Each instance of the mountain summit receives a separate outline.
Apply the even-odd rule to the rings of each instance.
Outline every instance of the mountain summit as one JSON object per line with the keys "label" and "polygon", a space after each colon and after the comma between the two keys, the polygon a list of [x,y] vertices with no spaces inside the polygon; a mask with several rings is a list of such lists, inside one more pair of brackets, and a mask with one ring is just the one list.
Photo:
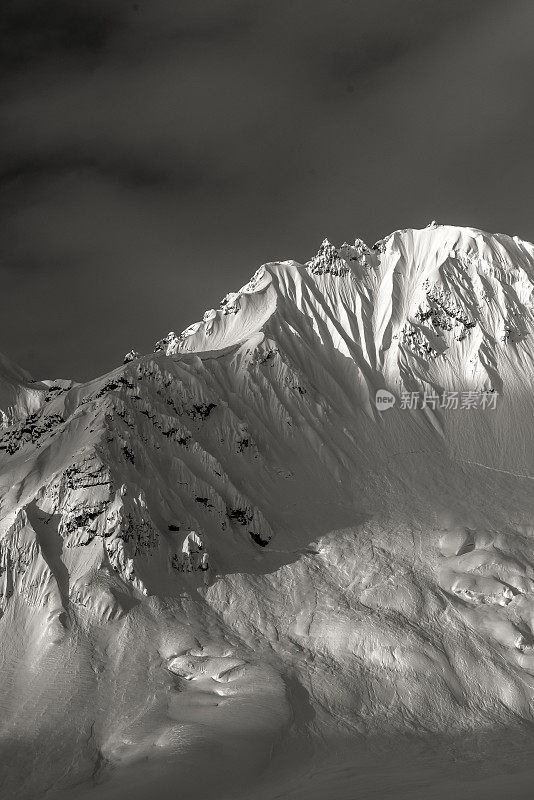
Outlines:
{"label": "mountain summit", "polygon": [[476,785],[488,798],[503,787],[495,777],[515,747],[530,748],[534,704],[534,589],[533,500],[534,460],[534,246],[515,237],[432,223],[425,230],[399,230],[369,248],[362,240],[336,247],[325,240],[311,261],[264,264],[247,283],[179,335],[171,332],[146,356],[132,351],[117,370],[85,384],[41,382],[0,361],[2,424],[0,431],[0,633],[4,674],[0,692],[8,793],[12,797],[142,798],[155,789],[159,797],[217,798],[353,798],[359,780],[371,781],[377,799],[401,786],[394,797],[428,798],[428,785],[449,779],[460,762],[469,772],[481,740],[492,757]]}
{"label": "mountain summit", "polygon": [[[207,310],[203,319],[176,336],[173,332],[156,344],[156,351],[172,355],[188,352],[202,353],[242,344],[254,336],[275,337],[289,329],[309,341],[311,331],[317,336],[317,344],[336,351],[354,361],[364,375],[411,386],[416,363],[426,370],[421,380],[430,378],[445,384],[458,377],[454,369],[461,368],[463,381],[491,387],[493,380],[502,385],[493,368],[500,343],[519,344],[526,335],[532,315],[534,248],[529,243],[503,235],[490,235],[474,229],[432,225],[423,230],[398,230],[369,249],[362,240],[336,248],[325,239],[316,256],[304,265],[291,261],[265,264],[240,291],[226,295],[218,309]],[[371,382],[367,387],[372,396],[375,388]]]}

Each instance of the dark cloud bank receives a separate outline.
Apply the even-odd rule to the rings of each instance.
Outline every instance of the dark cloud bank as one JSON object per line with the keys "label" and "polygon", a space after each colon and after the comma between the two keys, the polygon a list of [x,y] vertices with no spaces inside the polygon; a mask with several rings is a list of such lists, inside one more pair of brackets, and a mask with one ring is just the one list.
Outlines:
{"label": "dark cloud bank", "polygon": [[144,351],[170,329],[181,330],[229,291],[239,288],[262,262],[283,258],[309,259],[325,235],[337,242],[359,236],[371,242],[398,227],[423,226],[431,219],[503,231],[534,240],[532,205],[534,114],[532,103],[534,6],[531,2],[406,0],[244,2],[233,0],[181,2],[98,0],[5,0],[0,9],[2,86],[1,215],[2,276],[0,350],[41,377],[68,376],[84,379],[111,369],[132,346]]}

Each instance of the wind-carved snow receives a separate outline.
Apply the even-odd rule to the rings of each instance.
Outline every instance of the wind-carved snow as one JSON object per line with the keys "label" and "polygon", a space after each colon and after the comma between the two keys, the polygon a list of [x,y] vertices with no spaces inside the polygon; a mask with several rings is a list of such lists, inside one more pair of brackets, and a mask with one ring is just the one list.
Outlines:
{"label": "wind-carved snow", "polygon": [[55,392],[65,390],[73,385],[73,381],[35,381],[28,372],[15,365],[4,356],[0,354],[0,431],[12,425],[25,419],[28,415],[37,413],[43,402]]}
{"label": "wind-carved snow", "polygon": [[232,292],[226,295],[221,302],[219,308],[206,311],[202,320],[189,326],[178,336],[172,331],[155,345],[155,352],[163,352],[168,355],[183,351],[196,351],[198,342],[210,337],[210,349],[231,346],[243,341],[262,326],[274,310],[275,298],[272,291],[270,274],[266,265],[257,270],[253,277],[237,292]]}
{"label": "wind-carved snow", "polygon": [[[460,762],[474,769],[469,751],[483,735],[493,756],[486,759],[485,797],[503,789],[498,778],[510,754],[527,745],[534,704],[534,604],[532,483],[534,479],[533,382],[534,246],[514,237],[434,224],[422,230],[398,230],[369,249],[361,239],[336,247],[325,240],[309,263],[271,262],[181,334],[169,333],[148,356],[131,351],[118,369],[89,383],[39,382],[4,361],[0,450],[0,625],[4,671],[1,695],[3,741],[30,742],[32,747],[8,751],[6,791],[11,797],[144,797],[150,791],[170,800],[177,793],[204,798],[355,797],[355,788],[367,782],[366,796],[428,797],[444,775],[450,781]],[[496,399],[490,407],[440,403],[450,393]],[[377,410],[375,394],[386,388],[397,401],[386,411]],[[415,393],[434,400],[419,408],[404,402]]]}

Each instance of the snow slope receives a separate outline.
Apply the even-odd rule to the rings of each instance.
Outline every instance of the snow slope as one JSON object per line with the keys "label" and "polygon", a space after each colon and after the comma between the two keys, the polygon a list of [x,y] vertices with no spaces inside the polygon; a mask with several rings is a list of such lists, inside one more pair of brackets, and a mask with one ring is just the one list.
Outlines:
{"label": "snow slope", "polygon": [[[169,333],[148,356],[131,353],[118,369],[83,386],[60,381],[40,388],[29,406],[30,378],[2,365],[7,403],[17,409],[0,433],[0,629],[2,660],[0,755],[9,797],[140,798],[155,790],[161,798],[376,798],[445,796],[530,796],[534,687],[533,400],[534,246],[513,237],[433,224],[424,230],[399,230],[369,249],[361,240],[337,248],[324,241],[316,257],[302,266],[293,261],[265,264],[245,286],[180,334]],[[395,396],[394,407],[379,412],[374,399],[380,389]],[[426,407],[407,407],[417,392]]]}
{"label": "snow slope", "polygon": [[41,382],[33,380],[30,374],[14,364],[0,353],[0,430],[20,420],[24,419],[32,413],[36,412],[41,406],[47,393],[50,391],[49,386],[53,385],[53,381]]}

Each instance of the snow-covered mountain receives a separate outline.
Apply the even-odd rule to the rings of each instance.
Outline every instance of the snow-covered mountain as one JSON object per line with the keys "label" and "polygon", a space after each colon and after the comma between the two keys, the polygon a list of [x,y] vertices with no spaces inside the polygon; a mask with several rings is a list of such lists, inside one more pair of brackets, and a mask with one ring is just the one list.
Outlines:
{"label": "snow-covered mountain", "polygon": [[130,352],[121,367],[89,383],[38,381],[0,360],[0,630],[2,663],[0,756],[9,797],[166,798],[428,798],[439,784],[461,797],[498,796],[514,780],[517,793],[534,743],[530,731],[534,718],[534,245],[508,236],[433,224],[423,230],[399,230],[369,248],[360,240],[336,248],[325,240],[314,258],[302,265],[292,261],[264,264],[248,283],[180,335],[170,332],[148,356]]}

